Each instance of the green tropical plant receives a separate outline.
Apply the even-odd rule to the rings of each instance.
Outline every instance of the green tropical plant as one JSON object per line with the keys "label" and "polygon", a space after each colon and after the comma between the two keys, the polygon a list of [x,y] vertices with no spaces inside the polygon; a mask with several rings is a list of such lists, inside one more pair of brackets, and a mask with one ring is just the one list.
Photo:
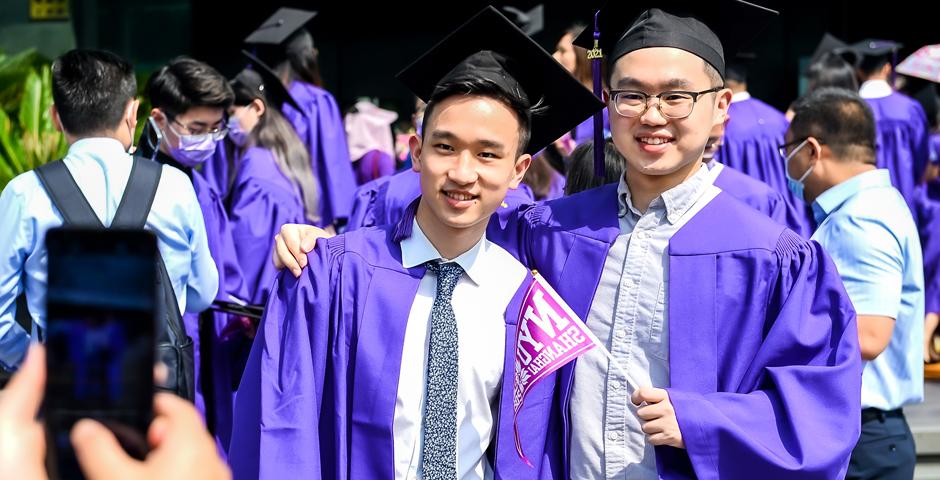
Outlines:
{"label": "green tropical plant", "polygon": [[55,129],[50,110],[52,102],[50,62],[31,49],[9,57],[0,55],[0,190],[15,176],[62,157],[67,153],[67,143],[63,135]]}

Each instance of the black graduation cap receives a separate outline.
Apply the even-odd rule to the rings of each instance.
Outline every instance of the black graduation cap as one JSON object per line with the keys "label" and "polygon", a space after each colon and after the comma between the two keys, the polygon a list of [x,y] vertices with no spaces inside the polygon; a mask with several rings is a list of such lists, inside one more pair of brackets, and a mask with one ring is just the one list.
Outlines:
{"label": "black graduation cap", "polygon": [[851,45],[853,50],[863,57],[878,57],[885,58],[894,54],[904,46],[900,43],[888,40],[866,39]]}
{"label": "black graduation cap", "polygon": [[398,74],[397,78],[421,99],[428,102],[439,83],[446,81],[483,78],[490,81],[506,91],[514,93],[528,100],[533,109],[530,141],[525,153],[534,154],[553,142],[605,106],[547,52],[492,6],[488,6]]}
{"label": "black graduation cap", "polygon": [[727,80],[733,80],[742,83],[747,83],[748,69],[757,59],[757,55],[752,52],[738,52],[732,58],[727,61],[725,76]]}
{"label": "black graduation cap", "polygon": [[286,102],[299,111],[303,111],[275,73],[262,61],[248,51],[242,50],[242,54],[248,59],[250,67],[243,70],[229,82],[234,83],[239,83],[262,95],[270,107],[279,109]]}
{"label": "black graduation cap", "polygon": [[251,45],[281,45],[316,16],[318,12],[289,8],[279,8],[272,16],[267,19],[253,32],[249,36],[244,39],[245,43]]}
{"label": "black graduation cap", "polygon": [[312,48],[312,38],[304,28],[319,12],[281,7],[243,40],[246,44],[252,46],[258,56],[273,66],[285,60],[287,51],[298,48]]}
{"label": "black graduation cap", "polygon": [[858,52],[845,42],[830,33],[826,32],[821,39],[810,59],[810,64],[816,63],[827,53],[831,52],[842,57],[847,62],[853,66],[858,66],[859,56]]}
{"label": "black graduation cap", "polygon": [[[608,65],[612,65],[617,59],[635,50],[653,47],[672,47],[685,50],[703,59],[714,67],[724,77],[726,67],[725,52],[736,52],[754,38],[778,12],[768,8],[741,0],[722,0],[718,2],[709,2],[698,0],[642,0],[638,1],[610,0],[599,12],[600,45]],[[594,46],[593,29],[587,28],[573,43],[589,50]]]}

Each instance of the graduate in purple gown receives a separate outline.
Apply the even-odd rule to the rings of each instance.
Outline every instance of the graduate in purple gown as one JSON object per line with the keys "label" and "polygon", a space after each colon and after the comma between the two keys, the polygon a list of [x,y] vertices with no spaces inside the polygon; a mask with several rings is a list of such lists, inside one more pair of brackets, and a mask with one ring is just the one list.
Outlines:
{"label": "graduate in purple gown", "polygon": [[793,207],[781,194],[767,185],[720,162],[715,158],[724,140],[725,122],[713,128],[705,148],[703,158],[708,168],[714,173],[714,184],[725,192],[804,237],[808,238],[811,234],[805,212]]}
{"label": "graduate in purple gown", "polygon": [[[730,64],[727,72],[726,85],[734,91],[722,143],[715,157],[719,162],[766,184],[779,193],[788,201],[793,209],[801,213],[805,210],[802,201],[794,198],[787,188],[786,177],[782,160],[778,152],[778,146],[782,144],[788,123],[783,113],[764,102],[751,96],[747,89],[747,68],[743,60],[738,60]],[[808,235],[808,227],[800,225],[796,232]]]}
{"label": "graduate in purple gown", "polygon": [[[406,209],[421,194],[420,175],[412,169],[408,169],[391,176],[381,178],[368,182],[357,189],[349,222],[346,227],[349,232],[364,227],[398,224]],[[508,212],[535,201],[532,191],[526,184],[522,183],[518,187],[509,189],[504,200],[497,209],[497,214]]]}
{"label": "graduate in purple gown", "polygon": [[[614,143],[626,160],[627,171],[619,185],[608,185],[522,210],[513,220],[491,223],[486,236],[499,242],[530,267],[538,270],[607,346],[620,368],[612,368],[608,359],[589,352],[560,373],[562,427],[565,431],[564,470],[571,478],[841,478],[860,431],[861,362],[855,313],[834,265],[818,243],[806,240],[715,187],[701,157],[711,129],[725,119],[732,93],[723,87],[724,57],[721,42],[703,20],[720,27],[735,23],[723,32],[730,49],[747,28],[760,28],[769,12],[730,0],[696,8],[685,1],[669,4],[674,14],[643,4],[611,3],[600,13],[601,36],[612,87],[609,106]],[[301,240],[282,260],[299,275],[294,255],[302,258],[316,229],[284,226]],[[575,43],[593,45],[592,31]],[[670,101],[653,104],[653,94]]]}
{"label": "graduate in purple gown", "polygon": [[852,46],[862,56],[858,69],[862,82],[858,93],[871,105],[876,124],[877,144],[877,167],[889,169],[893,185],[899,190],[913,210],[915,188],[922,180],[929,156],[927,120],[922,107],[914,100],[893,90],[889,82],[893,75],[893,55],[902,45],[890,41],[866,40]]}
{"label": "graduate in purple gown", "polygon": [[917,220],[922,245],[925,282],[925,362],[938,362],[940,358],[931,346],[934,333],[937,329],[940,316],[940,232],[940,186],[940,179],[934,179],[915,188],[915,216]]}
{"label": "graduate in purple gown", "polygon": [[[805,240],[711,185],[700,156],[712,128],[724,120],[732,92],[721,87],[725,61],[719,39],[699,18],[719,28],[734,20],[734,27],[721,31],[730,51],[747,28],[760,28],[766,12],[733,0],[703,7],[678,2],[674,15],[659,9],[611,2],[600,14],[603,47],[610,77],[612,139],[627,161],[624,181],[528,209],[504,232],[525,264],[540,271],[588,324],[611,326],[598,336],[609,341],[615,360],[623,351],[634,380],[654,386],[631,393],[635,412],[623,405],[620,374],[589,353],[561,373],[564,423],[571,440],[567,459],[570,475],[609,479],[630,472],[637,478],[776,478],[796,475],[802,478],[836,478],[843,474],[859,431],[861,361],[854,312],[834,265],[817,243]],[[669,95],[673,102],[653,104],[645,97],[675,89],[680,82],[698,98]],[[605,417],[630,425],[638,414],[643,431],[611,429]],[[640,335],[618,330],[622,307]],[[622,266],[623,255],[630,261],[653,257],[640,271]],[[621,284],[637,292],[624,298],[615,294]],[[653,312],[630,319],[630,308]],[[590,31],[578,43],[593,44]]]}
{"label": "graduate in purple gown", "polygon": [[[512,386],[516,323],[530,276],[525,267],[485,237],[487,224],[509,187],[519,184],[533,154],[601,107],[600,102],[500,13],[490,6],[398,75],[400,79],[428,103],[423,138],[412,137],[410,144],[422,192],[397,225],[361,229],[322,242],[310,256],[308,270],[298,279],[288,272],[278,277],[241,383],[236,406],[236,422],[229,458],[236,478],[416,478],[560,478],[561,435],[553,375],[539,383],[520,412],[519,432],[532,466],[519,459],[513,439]],[[537,83],[527,75],[540,72]]]}
{"label": "graduate in purple gown", "polygon": [[267,300],[268,293],[276,273],[267,255],[273,247],[273,238],[282,223],[305,223],[320,225],[319,191],[305,147],[278,109],[268,107],[292,102],[288,94],[272,72],[252,57],[252,70],[246,69],[239,73],[231,83],[235,96],[234,104],[229,110],[227,146],[231,156],[238,158],[230,175],[234,178],[227,203],[231,221],[237,259],[242,268],[250,303],[263,305]]}
{"label": "graduate in purple gown", "polygon": [[[247,301],[247,294],[231,233],[231,225],[221,194],[202,176],[197,167],[213,155],[225,132],[224,113],[233,101],[233,94],[227,80],[208,64],[181,56],[153,74],[148,82],[147,93],[153,107],[148,125],[142,134],[139,154],[179,168],[191,178],[205,220],[209,249],[219,273],[219,289],[216,297],[218,301],[239,303]],[[196,382],[196,406],[205,415],[210,431],[214,433],[221,446],[225,445],[225,430],[231,427],[216,418],[215,393],[217,383],[231,383],[227,358],[218,356],[224,342],[221,333],[234,318],[227,314],[207,311],[199,315],[186,313],[183,318],[187,334],[194,339]]]}
{"label": "graduate in purple gown", "polygon": [[316,12],[287,8],[281,8],[245,39],[245,43],[253,47],[261,60],[275,71],[288,89],[294,103],[282,105],[283,115],[291,122],[301,140],[307,147],[320,194],[320,222],[325,225],[342,225],[350,215],[353,195],[357,185],[349,154],[343,120],[335,98],[323,88],[317,61],[317,54],[311,35],[304,26],[315,17]]}

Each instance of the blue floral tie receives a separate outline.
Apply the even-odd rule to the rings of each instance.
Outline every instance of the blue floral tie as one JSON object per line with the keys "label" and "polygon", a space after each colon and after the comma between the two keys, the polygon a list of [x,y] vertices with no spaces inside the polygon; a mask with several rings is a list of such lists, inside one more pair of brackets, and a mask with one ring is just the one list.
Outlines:
{"label": "blue floral tie", "polygon": [[424,438],[422,456],[423,475],[426,480],[456,480],[456,455],[458,360],[458,331],[452,303],[452,293],[463,271],[459,264],[434,262],[426,263],[427,271],[437,274],[437,291],[431,315],[426,386],[426,400],[424,420]]}

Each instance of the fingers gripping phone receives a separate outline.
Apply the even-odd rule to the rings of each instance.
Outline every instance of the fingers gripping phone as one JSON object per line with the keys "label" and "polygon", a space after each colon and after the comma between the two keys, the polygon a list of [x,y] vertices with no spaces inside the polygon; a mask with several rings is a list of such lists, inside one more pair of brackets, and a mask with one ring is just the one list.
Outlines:
{"label": "fingers gripping phone", "polygon": [[142,460],[148,451],[146,431],[152,418],[153,380],[157,294],[156,239],[152,233],[141,230],[118,230],[59,228],[50,230],[46,238],[48,257],[47,319],[45,332],[48,374],[43,409],[49,455],[47,463],[53,478],[81,478],[69,437],[72,426],[82,418],[97,419],[112,430],[127,453]]}

